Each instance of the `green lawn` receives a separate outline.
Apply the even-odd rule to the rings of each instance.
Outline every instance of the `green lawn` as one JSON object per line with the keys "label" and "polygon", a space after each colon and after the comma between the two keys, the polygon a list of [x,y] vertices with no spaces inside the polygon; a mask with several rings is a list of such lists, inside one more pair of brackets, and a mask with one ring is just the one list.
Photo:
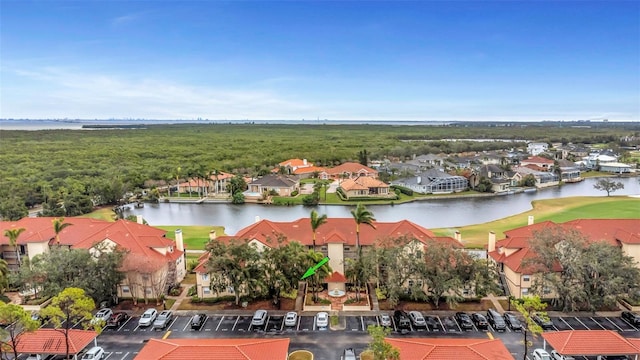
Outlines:
{"label": "green lawn", "polygon": [[209,233],[212,229],[216,231],[217,236],[225,235],[223,226],[153,226],[167,231],[167,237],[175,240],[175,229],[182,229],[184,243],[187,249],[194,250],[203,250],[209,239]]}
{"label": "green lawn", "polygon": [[84,217],[91,218],[99,220],[108,221],[114,221],[114,218],[115,214],[112,209],[113,208],[107,207],[103,208],[101,208],[94,211],[88,214],[85,214],[78,217]]}
{"label": "green lawn", "polygon": [[[575,197],[534,201],[532,210],[491,222],[461,227],[457,229],[461,234],[466,247],[475,248],[483,247],[487,241],[489,232],[494,231],[498,239],[504,238],[504,231],[527,225],[528,216],[533,215],[536,223],[548,220],[556,222],[564,222],[581,218],[638,218],[640,211],[640,199],[636,198],[610,196],[612,197]],[[438,236],[453,236],[451,228],[432,229]]]}

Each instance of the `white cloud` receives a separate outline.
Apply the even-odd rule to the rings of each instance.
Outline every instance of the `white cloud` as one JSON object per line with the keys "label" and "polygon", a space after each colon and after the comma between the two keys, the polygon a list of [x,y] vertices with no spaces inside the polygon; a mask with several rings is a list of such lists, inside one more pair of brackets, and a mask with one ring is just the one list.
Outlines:
{"label": "white cloud", "polygon": [[110,22],[112,26],[118,26],[133,22],[139,18],[139,14],[128,14],[126,15],[125,15],[113,18]]}

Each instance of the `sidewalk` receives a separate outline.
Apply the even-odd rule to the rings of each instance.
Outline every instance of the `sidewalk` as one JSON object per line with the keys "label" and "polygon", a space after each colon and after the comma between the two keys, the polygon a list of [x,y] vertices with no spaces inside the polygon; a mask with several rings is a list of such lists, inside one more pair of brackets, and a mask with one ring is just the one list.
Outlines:
{"label": "sidewalk", "polygon": [[184,287],[183,291],[181,293],[176,299],[176,300],[170,309],[170,310],[174,311],[174,312],[178,310],[184,299],[187,298],[188,290],[189,292],[189,287]]}
{"label": "sidewalk", "polygon": [[505,311],[498,299],[493,293],[489,294],[484,298],[490,300],[495,308],[499,313],[503,314]]}

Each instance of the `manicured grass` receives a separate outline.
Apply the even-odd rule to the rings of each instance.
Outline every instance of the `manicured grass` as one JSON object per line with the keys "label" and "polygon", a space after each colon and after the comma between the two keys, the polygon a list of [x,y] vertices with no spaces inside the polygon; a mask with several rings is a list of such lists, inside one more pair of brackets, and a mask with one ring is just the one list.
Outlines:
{"label": "manicured grass", "polygon": [[[636,198],[610,196],[612,197],[574,197],[534,201],[532,210],[491,222],[461,227],[457,229],[461,233],[463,242],[468,248],[480,248],[486,245],[489,231],[494,231],[498,240],[504,237],[504,231],[527,225],[528,216],[533,215],[536,223],[548,220],[559,223],[581,218],[585,219],[592,218],[637,218],[640,211],[640,199]],[[450,228],[431,229],[439,236],[452,236]]]}
{"label": "manicured grass", "polygon": [[225,235],[224,231],[224,227],[220,226],[154,226],[167,231],[167,238],[175,239],[175,229],[182,229],[184,243],[186,248],[192,250],[203,250],[208,242],[209,240],[209,233],[212,229],[216,231],[217,236]]}
{"label": "manicured grass", "polygon": [[94,211],[90,213],[79,216],[80,217],[84,217],[91,218],[99,220],[108,221],[115,221],[114,218],[115,213],[113,211],[110,207],[104,207],[106,208],[101,208]]}

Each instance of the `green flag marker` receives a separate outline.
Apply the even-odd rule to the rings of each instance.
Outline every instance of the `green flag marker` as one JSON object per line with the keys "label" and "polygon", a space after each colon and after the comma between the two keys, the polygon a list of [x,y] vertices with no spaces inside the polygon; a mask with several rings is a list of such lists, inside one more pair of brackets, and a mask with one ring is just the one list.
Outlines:
{"label": "green flag marker", "polygon": [[316,270],[329,261],[329,259],[328,257],[324,257],[318,264],[308,269],[302,277],[301,280],[305,279],[306,278],[315,274]]}

